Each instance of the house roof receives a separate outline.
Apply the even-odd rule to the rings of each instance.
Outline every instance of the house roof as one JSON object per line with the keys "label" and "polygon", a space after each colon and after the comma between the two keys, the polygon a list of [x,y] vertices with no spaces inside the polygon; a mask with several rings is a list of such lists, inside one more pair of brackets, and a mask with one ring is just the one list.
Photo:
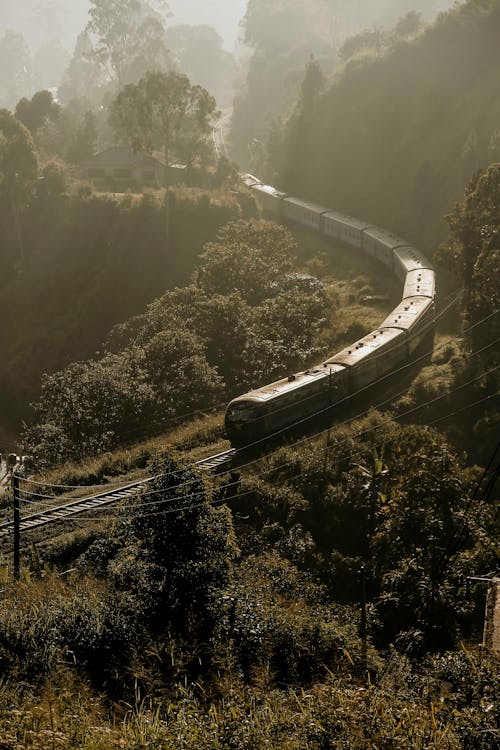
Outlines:
{"label": "house roof", "polygon": [[135,166],[145,168],[163,167],[164,165],[160,160],[142,151],[135,152],[131,149],[127,147],[111,147],[94,155],[84,162],[84,167],[91,167],[105,166],[112,167],[130,167]]}

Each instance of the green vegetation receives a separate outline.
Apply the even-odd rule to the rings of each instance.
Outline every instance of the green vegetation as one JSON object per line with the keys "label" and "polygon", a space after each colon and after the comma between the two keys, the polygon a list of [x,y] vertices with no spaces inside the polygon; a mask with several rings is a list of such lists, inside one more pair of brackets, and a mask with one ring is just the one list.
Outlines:
{"label": "green vegetation", "polygon": [[[439,17],[436,23],[411,40],[404,29],[380,39],[366,39],[361,49],[343,49],[351,54],[343,70],[323,92],[316,93],[310,76],[306,78],[301,98],[289,120],[283,138],[278,131],[272,133],[267,155],[267,176],[287,191],[354,214],[400,232],[428,251],[433,250],[438,238],[444,239],[445,229],[442,218],[460,196],[474,171],[498,159],[498,126],[500,114],[497,95],[499,62],[498,31],[500,24],[500,9],[497,0],[469,0]],[[316,97],[316,103],[311,107],[310,99]]]}
{"label": "green vegetation", "polygon": [[[164,32],[166,3],[140,0],[92,0],[86,33],[81,35],[57,106],[49,91],[27,92],[24,40],[8,31],[0,41],[0,59],[13,68],[10,82],[0,65],[1,98],[17,111],[0,110],[0,316],[2,323],[0,402],[3,421],[28,416],[26,401],[35,400],[24,442],[43,478],[22,495],[22,513],[94,492],[97,486],[151,476],[144,489],[120,503],[23,536],[21,581],[11,581],[11,549],[3,545],[0,558],[0,750],[113,750],[265,750],[489,750],[498,744],[499,678],[495,659],[475,646],[482,638],[485,590],[473,577],[492,574],[498,559],[498,457],[485,472],[498,433],[498,395],[500,168],[497,163],[478,173],[449,217],[450,237],[434,256],[449,287],[461,287],[462,340],[441,320],[435,352],[388,414],[374,410],[317,435],[248,458],[246,465],[216,477],[195,468],[193,460],[225,449],[221,401],[308,365],[372,328],[398,294],[367,262],[304,230],[294,237],[282,226],[257,219],[252,195],[183,188],[136,194],[95,194],[89,186],[75,181],[65,162],[78,163],[113,138],[110,127],[133,148],[155,149],[195,166],[200,184],[230,184],[235,169],[224,160],[215,165],[208,141],[216,102],[202,87],[197,44],[223,68],[230,65],[216,38],[204,29]],[[468,0],[425,29],[419,14],[408,12],[391,31],[370,28],[348,39],[339,22],[352,19],[353,9],[333,0],[249,0],[244,25],[246,40],[253,48],[247,84],[234,107],[233,145],[274,182],[300,194],[399,230],[429,248],[437,242],[442,212],[450,210],[473,171],[498,158],[498,1]],[[411,0],[388,0],[368,18],[393,22]],[[173,39],[177,60],[190,59],[197,85],[173,68],[165,40]],[[363,297],[379,291],[386,297],[363,305]],[[2,522],[11,511],[6,497],[0,503]],[[289,111],[283,130],[272,120]],[[336,58],[344,67],[330,82]]]}
{"label": "green vegetation", "polygon": [[203,87],[192,85],[186,75],[171,71],[167,73],[149,72],[136,84],[129,84],[122,89],[111,105],[110,121],[115,132],[127,142],[134,151],[141,149],[151,152],[155,147],[163,152],[164,163],[170,165],[173,154],[189,167],[197,158],[204,165],[211,154],[211,149],[208,145],[208,138],[212,133],[217,113],[215,100]]}
{"label": "green vegetation", "polygon": [[269,382],[319,355],[318,337],[333,309],[323,285],[313,278],[293,274],[295,245],[289,232],[276,224],[253,220],[229,223],[219,231],[215,242],[208,244],[200,258],[193,285],[169,292],[151,304],[145,313],[115,328],[104,343],[102,356],[86,363],[73,364],[61,371],[43,378],[40,399],[35,406],[36,422],[25,434],[26,447],[43,467],[113,449],[120,442],[133,442],[142,434],[153,434],[163,429],[165,422],[177,416],[210,407],[256,383]]}
{"label": "green vegetation", "polygon": [[[142,311],[147,304],[167,289],[187,280],[205,242],[214,238],[219,228],[230,220],[241,216],[242,211],[235,197],[228,194],[183,188],[142,195],[97,195],[87,187],[67,185],[66,171],[55,163],[48,164],[36,181],[36,159],[26,131],[17,123],[15,133],[22,133],[22,140],[12,141],[12,149],[24,149],[26,170],[14,172],[16,193],[0,194],[0,218],[4,237],[0,251],[3,272],[0,284],[0,316],[2,320],[2,358],[0,364],[0,403],[4,420],[17,430],[20,417],[26,418],[28,405],[39,393],[41,374],[53,372],[72,361],[86,359],[94,353],[112,326]],[[1,150],[5,173],[9,175],[9,152]],[[20,196],[14,205],[7,197]]]}
{"label": "green vegetation", "polygon": [[[375,743],[404,750],[431,745],[442,750],[489,749],[494,732],[499,679],[491,659],[457,643],[480,638],[484,605],[484,589],[475,586],[467,598],[462,576],[491,567],[495,552],[492,536],[494,505],[479,495],[471,501],[479,473],[465,468],[439,434],[424,428],[403,427],[375,413],[362,421],[336,431],[330,440],[282,450],[237,479],[210,481],[168,454],[156,458],[147,470],[159,477],[142,497],[128,502],[106,523],[50,542],[50,564],[74,569],[62,579],[32,556],[32,578],[19,585],[4,584],[0,620],[0,655],[5,681],[0,692],[0,728],[8,750],[23,736],[26,748],[53,741],[63,748],[159,747],[164,748],[268,747],[277,748],[373,747]],[[369,641],[365,657],[359,633],[360,565],[367,570]]]}

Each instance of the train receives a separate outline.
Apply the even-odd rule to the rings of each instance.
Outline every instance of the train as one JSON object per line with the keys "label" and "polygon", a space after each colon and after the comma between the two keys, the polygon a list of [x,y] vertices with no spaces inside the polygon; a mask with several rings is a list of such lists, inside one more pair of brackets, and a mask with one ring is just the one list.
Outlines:
{"label": "train", "polygon": [[436,279],[434,268],[422,252],[411,243],[384,229],[329,208],[291,196],[265,184],[253,175],[242,175],[243,184],[252,191],[267,214],[278,220],[301,226],[344,244],[376,260],[397,277],[402,284],[402,300],[376,329],[344,349],[326,358],[316,366],[255,389],[232,400],[228,405],[225,416],[225,431],[233,447],[241,448],[260,442],[297,424],[334,409],[336,405],[345,404],[357,394],[373,385],[379,380],[415,360],[420,352],[432,346],[434,334]]}

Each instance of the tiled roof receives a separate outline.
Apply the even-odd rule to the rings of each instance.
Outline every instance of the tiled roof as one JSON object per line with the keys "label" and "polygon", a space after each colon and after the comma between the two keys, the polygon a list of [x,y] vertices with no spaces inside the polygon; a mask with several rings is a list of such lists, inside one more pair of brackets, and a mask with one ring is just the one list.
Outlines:
{"label": "tiled roof", "polygon": [[135,166],[145,168],[163,167],[164,165],[159,159],[155,158],[143,151],[139,151],[135,153],[129,148],[125,147],[111,147],[91,157],[85,162],[84,167],[91,167],[105,166],[112,167],[130,167]]}

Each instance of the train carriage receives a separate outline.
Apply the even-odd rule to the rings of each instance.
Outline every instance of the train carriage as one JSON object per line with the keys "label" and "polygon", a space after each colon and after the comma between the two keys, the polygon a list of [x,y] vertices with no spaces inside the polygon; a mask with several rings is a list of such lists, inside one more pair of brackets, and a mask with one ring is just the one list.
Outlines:
{"label": "train carriage", "polygon": [[400,279],[404,282],[408,273],[415,270],[426,269],[433,270],[433,266],[418,248],[408,245],[393,249],[394,263],[394,271]]}
{"label": "train carriage", "polygon": [[323,234],[355,247],[362,248],[363,232],[372,226],[367,223],[349,216],[333,211],[329,211],[322,216],[322,228]]}
{"label": "train carriage", "polygon": [[291,424],[334,405],[348,395],[348,380],[346,370],[342,365],[330,364],[309,369],[251,391],[233,400],[227,410],[225,424],[227,434],[234,446],[244,445],[271,434]]}
{"label": "train carriage", "polygon": [[321,231],[321,218],[323,214],[328,212],[329,209],[312,203],[300,200],[296,198],[287,197],[283,200],[282,207],[282,213],[283,217],[290,220],[318,231]]}
{"label": "train carriage", "polygon": [[408,245],[407,241],[392,233],[378,227],[372,227],[363,231],[363,250],[368,254],[392,270],[394,269],[394,250],[399,247]]}
{"label": "train carriage", "polygon": [[261,184],[255,184],[252,188],[253,191],[262,204],[266,212],[277,217],[281,217],[281,205],[283,200],[287,194],[277,190],[272,186]]}
{"label": "train carriage", "polygon": [[420,296],[428,297],[434,300],[435,294],[435,272],[431,269],[417,269],[407,273],[403,293],[403,299]]}
{"label": "train carriage", "polygon": [[325,366],[327,367],[333,364],[342,365],[349,369],[350,389],[352,393],[373,383],[380,377],[386,374],[399,365],[405,363],[408,358],[408,348],[405,335],[402,330],[391,328],[377,329],[343,350],[326,361]]}

